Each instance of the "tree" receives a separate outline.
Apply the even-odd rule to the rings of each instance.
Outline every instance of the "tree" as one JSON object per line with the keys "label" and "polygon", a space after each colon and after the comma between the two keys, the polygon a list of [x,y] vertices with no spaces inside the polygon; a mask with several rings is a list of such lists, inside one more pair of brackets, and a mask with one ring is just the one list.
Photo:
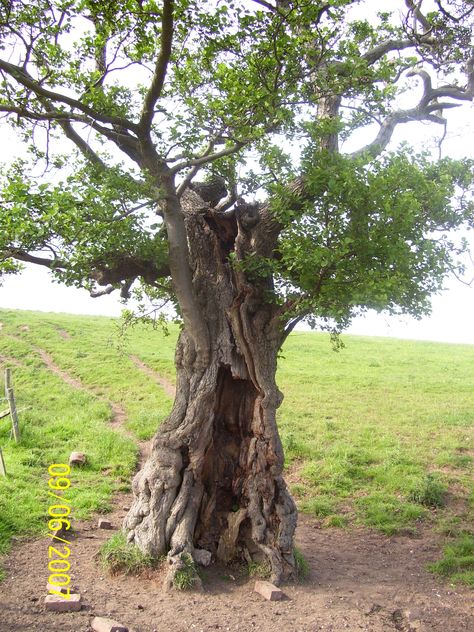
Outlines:
{"label": "tree", "polygon": [[[173,410],[154,438],[152,453],[133,483],[134,501],[124,525],[130,540],[155,557],[167,552],[172,576],[185,553],[198,560],[203,548],[225,562],[236,556],[269,561],[275,583],[292,577],[296,568],[292,549],[297,510],[282,477],[283,455],[276,424],[276,411],[283,398],[275,383],[277,354],[288,333],[304,318],[335,330],[344,327],[355,314],[370,308],[420,315],[429,310],[429,298],[450,271],[459,269],[458,248],[447,231],[473,223],[471,162],[433,159],[405,147],[387,151],[396,126],[413,122],[447,125],[442,113],[474,98],[474,59],[471,46],[472,3],[459,0],[439,0],[425,10],[427,2],[407,0],[403,17],[387,11],[362,20],[353,11],[369,4],[350,0],[301,1],[89,0],[1,1],[2,83],[1,112],[29,148],[29,156],[4,169],[0,241],[1,272],[17,273],[23,261],[46,266],[59,281],[89,289],[94,296],[119,290],[123,296],[172,301],[183,323],[176,351],[177,387]],[[362,128],[369,134],[378,129],[367,145],[349,153],[340,146]],[[414,105],[403,109],[398,99],[407,86]]]}

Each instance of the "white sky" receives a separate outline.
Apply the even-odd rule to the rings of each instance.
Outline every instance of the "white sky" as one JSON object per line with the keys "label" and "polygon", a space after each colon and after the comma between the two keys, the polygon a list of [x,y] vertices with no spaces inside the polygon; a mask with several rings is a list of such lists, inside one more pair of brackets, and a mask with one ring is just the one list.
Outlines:
{"label": "white sky", "polygon": [[[347,333],[474,344],[474,288],[469,287],[454,279],[446,281],[446,290],[440,295],[434,297],[432,315],[419,321],[411,318],[395,318],[373,312],[355,320]],[[6,278],[0,290],[0,307],[9,308],[84,314],[119,316],[123,306],[114,294],[94,299],[84,290],[68,288],[52,282],[48,270],[29,265],[21,275]],[[474,108],[472,104],[451,112],[448,135],[443,145],[443,154],[456,158],[467,156],[474,158]],[[401,126],[394,138],[393,146],[406,139],[420,149],[432,149],[434,145],[432,136],[440,132],[436,125],[428,127],[414,123]],[[9,130],[2,124],[0,131],[0,162],[8,162],[12,155],[18,154],[18,142]],[[474,276],[474,266],[465,274],[469,282]],[[474,259],[474,236],[470,236],[472,251]],[[372,139],[364,138],[361,145]]]}

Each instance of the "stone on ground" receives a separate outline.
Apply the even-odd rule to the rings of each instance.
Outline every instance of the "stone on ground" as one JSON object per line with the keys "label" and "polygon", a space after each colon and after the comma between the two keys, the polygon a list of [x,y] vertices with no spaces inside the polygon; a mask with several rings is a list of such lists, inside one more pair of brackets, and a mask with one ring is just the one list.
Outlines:
{"label": "stone on ground", "polygon": [[91,621],[91,626],[94,632],[128,632],[128,628],[120,623],[109,618],[96,617]]}
{"label": "stone on ground", "polygon": [[50,583],[48,583],[47,586],[47,590],[48,592],[53,591],[60,592],[64,594],[67,594],[68,588],[67,586],[61,586]]}
{"label": "stone on ground", "polygon": [[283,596],[283,592],[278,588],[274,585],[267,581],[256,581],[254,590],[266,599],[270,601],[274,601],[281,600]]}
{"label": "stone on ground", "polygon": [[46,610],[60,612],[64,612],[79,611],[81,608],[81,594],[70,594],[70,598],[68,599],[55,595],[50,595],[46,596],[45,600],[45,604]]}
{"label": "stone on ground", "polygon": [[211,552],[204,549],[195,549],[193,556],[196,563],[204,567],[208,567],[210,565],[212,556]]}
{"label": "stone on ground", "polygon": [[84,465],[86,461],[86,456],[83,452],[79,452],[73,451],[70,455],[69,460],[69,464],[72,465]]}
{"label": "stone on ground", "polygon": [[103,529],[109,529],[109,530],[114,528],[112,524],[109,520],[103,519],[99,519],[98,522],[98,528]]}

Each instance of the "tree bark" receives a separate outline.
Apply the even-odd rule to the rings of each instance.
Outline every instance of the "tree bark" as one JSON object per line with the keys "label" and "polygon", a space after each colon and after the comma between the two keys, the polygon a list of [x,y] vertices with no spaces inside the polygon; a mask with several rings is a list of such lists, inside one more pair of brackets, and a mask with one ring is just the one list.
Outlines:
{"label": "tree bark", "polygon": [[169,582],[179,565],[183,552],[199,561],[201,549],[211,552],[215,559],[228,562],[236,558],[270,562],[272,582],[277,583],[294,577],[293,537],[297,518],[296,508],[282,477],[283,451],[276,424],[276,411],[283,398],[275,383],[277,354],[282,342],[282,327],[276,306],[269,302],[265,291],[267,282],[250,283],[243,272],[236,271],[229,263],[229,252],[240,258],[259,239],[244,228],[235,216],[228,218],[203,207],[199,196],[189,191],[183,201],[195,300],[209,329],[210,350],[204,368],[192,335],[185,328],[179,338],[175,358],[177,373],[176,398],[171,413],[154,438],[150,456],[133,481],[134,500],[124,525],[129,540],[154,557],[167,554],[170,565]]}

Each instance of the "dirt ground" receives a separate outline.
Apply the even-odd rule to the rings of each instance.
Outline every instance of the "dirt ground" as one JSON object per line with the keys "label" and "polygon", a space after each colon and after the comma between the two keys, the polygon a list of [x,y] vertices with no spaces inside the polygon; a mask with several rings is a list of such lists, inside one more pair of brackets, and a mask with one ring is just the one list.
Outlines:
{"label": "dirt ground", "polygon": [[[285,600],[278,602],[267,602],[253,590],[255,581],[226,568],[214,566],[203,572],[204,592],[162,592],[160,571],[153,571],[142,577],[109,576],[98,566],[95,557],[102,542],[111,536],[111,531],[97,529],[97,519],[75,524],[70,557],[73,590],[82,594],[82,610],[74,613],[52,613],[45,610],[49,538],[14,543],[12,554],[5,560],[6,579],[0,586],[0,632],[88,632],[93,616],[108,616],[129,627],[130,632],[206,632],[210,631],[269,632],[355,632],[361,630],[373,632],[451,632],[474,631],[474,605],[472,591],[462,588],[454,589],[425,571],[426,564],[439,558],[442,542],[427,530],[419,539],[405,536],[389,537],[365,530],[321,529],[318,522],[300,514],[296,543],[310,565],[310,576],[304,583],[284,586]],[[116,528],[120,527],[131,497],[123,494],[115,498],[113,512],[107,516]],[[47,353],[38,349],[47,366],[76,388],[86,388],[80,382],[57,367]],[[112,426],[123,432],[124,411],[112,402]],[[148,446],[140,444],[142,459],[146,456]]]}
{"label": "dirt ground", "polygon": [[[428,534],[420,538],[389,537],[366,531],[348,531],[321,529],[314,520],[301,515],[296,542],[311,566],[310,578],[302,584],[283,586],[287,599],[280,602],[268,602],[253,591],[254,580],[231,575],[229,569],[215,566],[204,572],[205,592],[162,593],[159,572],[155,571],[143,577],[108,576],[98,566],[94,557],[102,542],[111,536],[111,532],[97,529],[95,521],[77,524],[71,550],[73,586],[82,596],[84,607],[77,613],[46,613],[43,602],[46,594],[48,538],[16,544],[5,564],[8,579],[0,585],[0,632],[90,632],[90,622],[94,616],[109,616],[128,626],[131,632],[248,631],[337,632],[356,631],[385,632],[396,630],[403,632],[457,632],[474,630],[474,606],[471,591],[443,584],[423,569],[425,565],[439,555],[439,543]],[[119,528],[130,498],[122,495],[116,499],[116,507],[109,519]]]}

